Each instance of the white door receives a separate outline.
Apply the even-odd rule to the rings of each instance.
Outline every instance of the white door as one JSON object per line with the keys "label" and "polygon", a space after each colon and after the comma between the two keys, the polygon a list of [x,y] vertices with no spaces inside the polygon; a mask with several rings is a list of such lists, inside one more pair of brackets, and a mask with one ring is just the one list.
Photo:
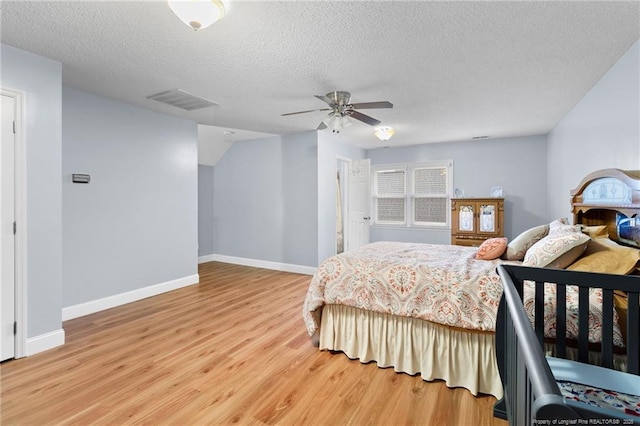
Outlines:
{"label": "white door", "polygon": [[370,159],[354,161],[350,164],[349,178],[348,203],[349,208],[348,217],[349,215],[348,236],[345,251],[349,251],[359,247],[369,242],[370,201]]}
{"label": "white door", "polygon": [[0,291],[1,298],[0,305],[0,361],[15,357],[15,340],[14,333],[15,311],[15,269],[14,222],[15,218],[14,209],[14,197],[15,193],[14,178],[15,164],[14,160],[15,138],[14,130],[15,110],[15,98],[2,94],[1,116],[0,163],[0,187],[1,191],[0,206]]}

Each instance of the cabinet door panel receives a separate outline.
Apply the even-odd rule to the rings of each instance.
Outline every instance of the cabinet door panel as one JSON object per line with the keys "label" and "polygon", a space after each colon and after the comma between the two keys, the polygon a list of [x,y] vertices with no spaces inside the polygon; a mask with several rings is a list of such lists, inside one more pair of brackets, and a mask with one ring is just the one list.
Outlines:
{"label": "cabinet door panel", "polygon": [[479,231],[484,232],[491,233],[496,232],[496,208],[495,204],[480,204],[479,225]]}
{"label": "cabinet door panel", "polygon": [[458,212],[459,218],[459,226],[458,230],[466,232],[475,232],[475,205],[471,204],[466,205],[460,205]]}

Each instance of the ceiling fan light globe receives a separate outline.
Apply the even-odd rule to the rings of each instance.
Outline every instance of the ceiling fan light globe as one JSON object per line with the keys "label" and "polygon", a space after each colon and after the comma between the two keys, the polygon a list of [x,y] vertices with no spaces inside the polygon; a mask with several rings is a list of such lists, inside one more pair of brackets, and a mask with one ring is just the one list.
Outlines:
{"label": "ceiling fan light globe", "polygon": [[342,116],[339,118],[339,122],[340,130],[341,130],[351,125],[352,123],[352,121],[346,116]]}
{"label": "ceiling fan light globe", "polygon": [[352,124],[351,120],[347,117],[338,113],[333,112],[328,116],[323,121],[327,126],[333,133],[338,133],[345,128]]}
{"label": "ceiling fan light globe", "polygon": [[195,30],[206,28],[214,23],[224,16],[226,9],[225,1],[220,0],[168,0],[168,4],[173,13],[186,24]]}

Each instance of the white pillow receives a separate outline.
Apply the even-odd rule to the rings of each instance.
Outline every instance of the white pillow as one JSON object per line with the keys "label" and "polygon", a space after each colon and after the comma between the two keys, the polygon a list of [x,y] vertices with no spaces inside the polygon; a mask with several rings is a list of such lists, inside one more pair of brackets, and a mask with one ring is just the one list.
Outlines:
{"label": "white pillow", "polygon": [[575,226],[560,224],[551,227],[548,235],[531,246],[527,251],[524,258],[523,265],[527,266],[542,267],[551,267],[564,269],[581,256],[585,250],[590,239],[590,237],[582,233],[579,226]]}
{"label": "white pillow", "polygon": [[550,222],[549,226],[550,228],[551,229],[564,226],[565,225],[569,225],[569,223],[568,218],[560,218]]}

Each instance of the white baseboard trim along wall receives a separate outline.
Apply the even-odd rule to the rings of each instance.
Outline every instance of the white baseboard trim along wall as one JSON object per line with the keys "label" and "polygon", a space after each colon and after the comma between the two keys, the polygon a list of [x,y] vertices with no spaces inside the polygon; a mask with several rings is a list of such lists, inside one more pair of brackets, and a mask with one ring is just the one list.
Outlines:
{"label": "white baseboard trim along wall", "polygon": [[316,267],[307,266],[283,263],[246,258],[237,257],[215,254],[198,257],[198,263],[204,263],[213,261],[254,267],[281,271],[309,275],[314,275],[317,269]]}
{"label": "white baseboard trim along wall", "polygon": [[208,255],[200,256],[198,259],[198,264],[205,263],[209,262],[216,261],[215,255],[213,254]]}
{"label": "white baseboard trim along wall", "polygon": [[64,345],[65,341],[65,332],[62,328],[54,331],[30,338],[27,338],[25,347],[26,351],[25,355],[30,356],[56,347]]}
{"label": "white baseboard trim along wall", "polygon": [[123,293],[63,308],[62,311],[62,321],[68,320],[122,305],[167,292],[191,285],[199,283],[199,275],[196,274],[149,286]]}

